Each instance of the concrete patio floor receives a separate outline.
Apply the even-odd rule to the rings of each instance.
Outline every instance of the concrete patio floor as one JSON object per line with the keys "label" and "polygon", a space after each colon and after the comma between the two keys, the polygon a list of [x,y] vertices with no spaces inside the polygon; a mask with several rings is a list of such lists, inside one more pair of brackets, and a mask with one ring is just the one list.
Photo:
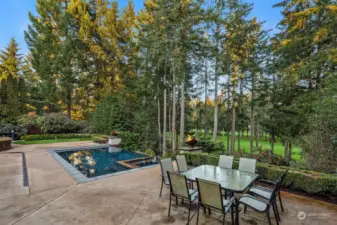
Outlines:
{"label": "concrete patio floor", "polygon": [[[54,159],[49,153],[47,149],[66,148],[94,145],[90,142],[78,142],[74,143],[61,143],[45,145],[16,145],[9,151],[0,153],[0,225],[15,224],[21,225],[28,224],[46,225],[51,224],[105,224],[116,225],[121,224],[130,225],[187,224],[187,208],[181,205],[177,206],[173,205],[171,218],[167,218],[168,206],[168,189],[164,188],[163,195],[160,199],[158,195],[160,189],[161,175],[159,167],[145,169],[118,176],[114,176],[87,183],[78,184]],[[281,213],[281,224],[287,225],[292,224],[337,224],[337,206],[308,198],[282,192],[286,212]],[[248,209],[247,214],[240,213],[240,224],[247,225],[267,224],[266,216]],[[201,209],[199,224],[205,224],[216,225],[221,224],[219,220],[221,215],[214,213],[210,216],[204,214]],[[25,152],[28,174],[29,187],[23,187],[22,160],[21,154],[13,152]],[[304,212],[307,216],[302,220],[298,219],[299,212]],[[189,224],[197,224],[195,216]],[[230,224],[230,215],[227,215],[226,224]],[[276,224],[273,216],[271,221]]]}

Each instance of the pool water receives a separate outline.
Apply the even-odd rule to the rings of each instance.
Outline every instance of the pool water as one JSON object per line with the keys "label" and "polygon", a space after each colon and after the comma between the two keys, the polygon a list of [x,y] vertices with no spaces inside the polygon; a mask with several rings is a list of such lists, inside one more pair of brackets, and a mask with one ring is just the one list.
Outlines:
{"label": "pool water", "polygon": [[[120,151],[112,151],[107,148],[97,149],[73,150],[57,152],[60,156],[84,175],[89,178],[118,172],[128,170],[132,168],[121,165],[116,162],[121,161],[143,158],[148,156],[137,153],[122,150]],[[157,161],[141,163],[136,166],[141,167],[157,164]]]}

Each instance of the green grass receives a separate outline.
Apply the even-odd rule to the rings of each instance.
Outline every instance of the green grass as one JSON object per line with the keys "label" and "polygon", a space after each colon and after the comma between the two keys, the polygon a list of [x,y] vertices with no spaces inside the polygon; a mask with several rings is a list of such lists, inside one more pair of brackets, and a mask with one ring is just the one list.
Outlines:
{"label": "green grass", "polygon": [[[243,136],[245,137],[241,137],[240,144],[240,148],[246,150],[244,151],[248,153],[250,150],[250,137],[248,136],[249,137]],[[301,150],[299,147],[293,146],[292,155],[292,159],[296,161],[302,161]],[[284,155],[284,147],[282,143],[276,142],[274,145],[274,153],[283,157]],[[259,141],[259,145],[262,145],[262,150],[267,150],[271,148],[270,142],[269,141],[265,141],[263,137],[260,137]],[[218,135],[217,138],[217,142],[223,142],[226,146],[227,142],[227,136],[222,135]],[[236,133],[235,146],[235,150],[237,153],[238,149],[238,133]],[[199,138],[197,137],[198,140],[203,139],[204,135],[203,133],[199,133]],[[212,140],[212,136],[208,133],[207,138],[208,140]],[[168,144],[169,142],[170,132],[169,134],[168,132]],[[178,135],[178,141],[180,141],[180,137]],[[254,147],[255,145],[255,139],[254,141]]]}
{"label": "green grass", "polygon": [[69,142],[85,141],[89,141],[93,139],[89,138],[72,138],[70,139],[54,139],[42,140],[38,140],[20,141],[16,141],[12,143],[17,144],[28,145],[33,144],[50,144],[54,143]]}
{"label": "green grass", "polygon": [[[241,137],[240,145],[241,149],[243,149],[246,151],[244,152],[249,152],[250,148],[250,141],[249,137]],[[280,143],[276,142],[274,146],[274,153],[281,156],[284,156],[284,146]],[[297,161],[301,160],[301,149],[295,146],[293,148],[292,155],[292,159],[296,160]],[[271,146],[269,142],[268,141],[264,141],[264,139],[260,138],[259,141],[259,145],[262,145],[262,149],[265,150],[270,149]],[[218,136],[217,138],[217,142],[222,142],[226,144],[227,142],[227,137],[225,136]],[[235,151],[238,151],[237,140],[238,140],[236,136],[236,142]],[[255,146],[255,142],[254,140],[254,144]]]}

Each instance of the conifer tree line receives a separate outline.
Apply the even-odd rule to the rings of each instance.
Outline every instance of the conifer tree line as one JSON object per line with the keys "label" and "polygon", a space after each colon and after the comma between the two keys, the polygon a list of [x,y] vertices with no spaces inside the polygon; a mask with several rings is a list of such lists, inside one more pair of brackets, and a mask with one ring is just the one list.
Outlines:
{"label": "conifer tree line", "polygon": [[226,150],[233,155],[235,149],[242,149],[240,139],[245,135],[250,136],[249,153],[259,149],[259,138],[265,135],[271,143],[270,156],[274,150],[274,142],[279,141],[284,144],[284,159],[291,160],[292,145],[300,145],[311,164],[319,167],[320,162],[336,163],[337,132],[336,66],[337,62],[337,4],[335,0],[284,0],[273,6],[280,9],[283,17],[273,32],[263,29],[263,21],[251,16],[254,5],[242,0],[145,0],[143,9],[136,11],[131,0],[125,8],[119,7],[117,2],[106,0],[36,0],[36,14],[29,12],[30,25],[25,32],[25,39],[30,52],[26,55],[20,55],[19,46],[13,38],[0,55],[0,99],[1,103],[0,116],[1,121],[12,122],[19,116],[31,111],[40,113],[65,112],[70,118],[92,121],[98,132],[108,132],[113,129],[132,131],[144,134],[145,142],[152,145],[162,153],[176,151],[188,135],[192,134],[200,139],[209,138],[215,143],[220,133],[227,136]]}

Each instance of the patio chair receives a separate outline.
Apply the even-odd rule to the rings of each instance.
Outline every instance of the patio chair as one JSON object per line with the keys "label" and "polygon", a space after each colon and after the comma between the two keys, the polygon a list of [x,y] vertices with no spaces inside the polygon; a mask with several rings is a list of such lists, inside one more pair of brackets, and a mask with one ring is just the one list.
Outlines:
{"label": "patio chair", "polygon": [[271,225],[270,212],[269,212],[271,207],[272,208],[275,216],[276,224],[279,225],[279,216],[277,212],[275,204],[276,202],[276,194],[281,182],[280,179],[276,182],[276,185],[274,186],[269,199],[268,200],[262,199],[257,198],[249,194],[244,194],[239,200],[239,204],[243,204],[244,206],[244,212],[246,213],[247,206],[257,211],[262,213],[266,213],[267,215],[269,225]]}
{"label": "patio chair", "polygon": [[239,163],[239,171],[249,172],[251,173],[255,173],[256,167],[256,159],[244,158],[240,158]]}
{"label": "patio chair", "polygon": [[[223,214],[223,219],[222,224],[224,225],[225,223],[225,216],[230,210],[232,222],[232,225],[234,225],[234,211],[235,199],[233,196],[231,199],[227,200],[223,198],[222,193],[221,185],[217,183],[208,181],[206,180],[198,179],[199,178],[196,179],[199,192],[199,199],[197,213],[197,225],[199,221],[199,211],[200,207],[206,208],[214,210]],[[235,210],[236,213],[239,210]]]}
{"label": "patio chair", "polygon": [[218,163],[218,167],[230,169],[232,169],[233,164],[234,156],[220,155],[220,158]]}
{"label": "patio chair", "polygon": [[190,221],[193,217],[195,213],[190,217],[191,210],[192,204],[198,197],[198,192],[199,191],[190,189],[189,190],[187,181],[186,176],[180,174],[175,172],[167,171],[168,176],[170,185],[170,199],[169,206],[168,217],[170,217],[171,207],[172,197],[178,198],[182,198],[183,200],[187,200],[189,203],[188,220],[187,225]]}
{"label": "patio chair", "polygon": [[[252,186],[254,187],[250,188],[248,192],[253,195],[256,195],[263,198],[268,200],[271,198],[272,190],[261,186]],[[284,210],[280,192],[281,187],[286,175],[288,171],[289,170],[285,170],[281,175],[279,178],[280,182],[279,187],[278,185],[278,190],[276,190],[276,197],[277,195],[279,199],[282,212],[284,212]],[[277,183],[275,182],[263,179],[258,180],[260,181],[271,185],[273,185],[274,188]],[[279,214],[277,205],[275,200],[275,205],[277,212],[278,216]],[[279,219],[280,221],[280,216]]]}
{"label": "patio chair", "polygon": [[178,165],[178,170],[181,174],[181,172],[185,172],[189,170],[189,168],[188,168],[186,160],[185,155],[177,155],[176,157],[177,167]]}
{"label": "patio chair", "polygon": [[165,184],[168,188],[170,185],[169,180],[167,174],[168,170],[169,171],[173,172],[174,171],[172,163],[172,159],[170,158],[166,158],[168,159],[164,159],[160,160],[160,163],[162,175],[162,180],[160,194],[159,196],[161,197],[162,193],[163,185]]}

